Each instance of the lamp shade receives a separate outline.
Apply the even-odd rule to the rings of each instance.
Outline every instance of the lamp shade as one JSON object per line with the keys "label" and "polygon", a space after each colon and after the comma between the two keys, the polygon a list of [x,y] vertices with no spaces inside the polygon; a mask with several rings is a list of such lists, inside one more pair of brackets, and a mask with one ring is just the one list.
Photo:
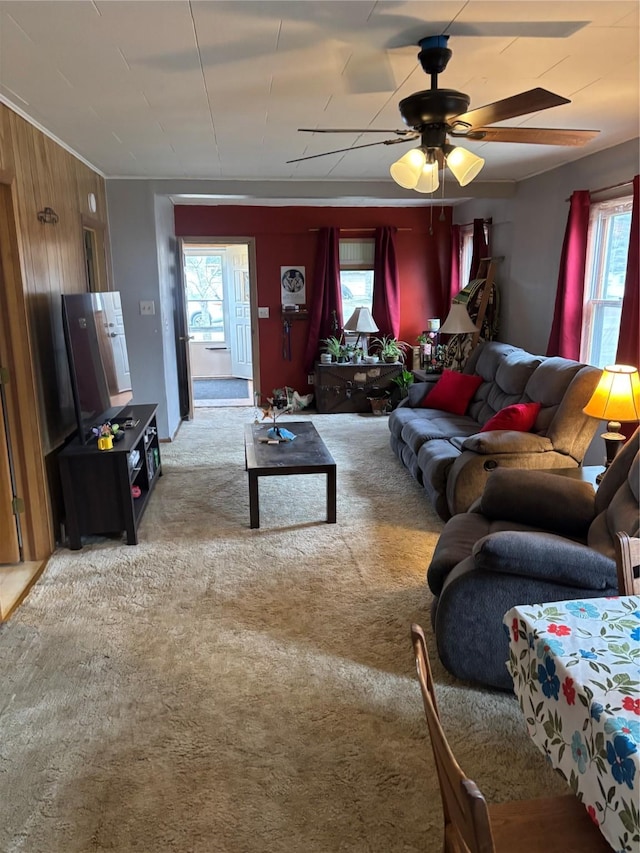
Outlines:
{"label": "lamp shade", "polygon": [[418,181],[414,188],[416,192],[427,193],[431,193],[438,189],[439,185],[438,165],[437,161],[432,163],[425,163],[420,174]]}
{"label": "lamp shade", "polygon": [[444,323],[439,330],[440,334],[467,334],[476,333],[478,329],[470,317],[464,304],[456,302],[453,302],[449,313]]}
{"label": "lamp shade", "polygon": [[624,422],[631,422],[640,421],[640,377],[636,368],[628,365],[611,365],[604,368],[598,384],[591,398],[583,410],[585,414],[602,420]]}
{"label": "lamp shade", "polygon": [[396,183],[402,187],[408,189],[414,189],[416,186],[421,176],[422,170],[426,163],[426,153],[420,148],[415,148],[410,150],[398,160],[391,165],[390,170],[391,176]]}
{"label": "lamp shade", "polygon": [[353,313],[344,326],[344,331],[363,333],[371,333],[379,330],[368,307],[356,307]]}
{"label": "lamp shade", "polygon": [[449,168],[456,178],[461,187],[470,183],[479,173],[484,166],[485,160],[461,147],[455,147],[447,156],[446,161]]}

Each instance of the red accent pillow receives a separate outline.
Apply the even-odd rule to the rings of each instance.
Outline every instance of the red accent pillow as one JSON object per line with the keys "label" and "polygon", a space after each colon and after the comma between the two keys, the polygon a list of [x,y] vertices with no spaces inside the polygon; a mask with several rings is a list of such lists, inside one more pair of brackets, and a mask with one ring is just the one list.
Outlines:
{"label": "red accent pillow", "polygon": [[535,423],[539,412],[541,408],[541,404],[536,402],[509,405],[498,412],[484,424],[480,431],[501,430],[530,431],[533,427]]}
{"label": "red accent pillow", "polygon": [[445,369],[441,377],[420,403],[420,407],[436,409],[456,414],[464,414],[474,394],[483,381],[481,376],[460,373]]}

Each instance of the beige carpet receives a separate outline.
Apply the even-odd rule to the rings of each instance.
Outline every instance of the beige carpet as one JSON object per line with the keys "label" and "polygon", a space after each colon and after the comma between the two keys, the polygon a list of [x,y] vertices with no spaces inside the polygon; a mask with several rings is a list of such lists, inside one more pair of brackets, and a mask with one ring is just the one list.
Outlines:
{"label": "beige carpet", "polygon": [[[353,415],[312,416],[338,464],[338,524],[324,524],[324,476],[301,476],[260,480],[262,529],[250,531],[242,430],[254,409],[199,409],[194,421],[183,425],[175,443],[162,445],[164,472],[140,528],[140,545],[131,548],[114,539],[94,538],[80,553],[60,549],[22,606],[0,630],[0,849],[5,853],[87,853],[100,850],[201,853],[328,853],[335,851],[422,853],[441,850],[440,803],[409,640],[409,624],[416,619],[427,629],[429,596],[423,576],[441,525],[418,487],[389,451],[387,418]],[[491,799],[509,799],[565,790],[528,738],[514,697],[455,683],[434,660],[443,720],[461,764]]]}

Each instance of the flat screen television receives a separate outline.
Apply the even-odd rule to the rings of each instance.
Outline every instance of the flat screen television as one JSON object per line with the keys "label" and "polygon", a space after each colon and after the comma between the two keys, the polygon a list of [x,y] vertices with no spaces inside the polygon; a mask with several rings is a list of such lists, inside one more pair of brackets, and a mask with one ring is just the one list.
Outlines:
{"label": "flat screen television", "polygon": [[84,444],[93,439],[92,428],[108,420],[112,421],[126,418],[126,408],[132,401],[132,390],[126,340],[119,291],[62,295],[62,318],[79,439]]}

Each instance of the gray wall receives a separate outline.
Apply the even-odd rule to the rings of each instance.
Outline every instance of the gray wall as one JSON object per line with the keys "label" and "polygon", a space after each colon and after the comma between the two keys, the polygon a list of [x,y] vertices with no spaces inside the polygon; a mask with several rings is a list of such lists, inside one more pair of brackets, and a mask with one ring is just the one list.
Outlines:
{"label": "gray wall", "polygon": [[[518,183],[513,199],[474,200],[454,208],[454,222],[465,223],[477,217],[493,217],[493,255],[505,256],[498,268],[497,280],[501,296],[501,318],[498,338],[533,353],[545,355],[553,316],[560,258],[569,205],[566,200],[575,189],[595,190],[631,179],[639,170],[639,139],[586,157],[562,167]],[[604,459],[604,446],[600,434],[607,429],[603,421],[584,459],[585,465],[600,465]],[[633,191],[629,184],[628,193]]]}
{"label": "gray wall", "polygon": [[498,268],[497,280],[500,288],[501,302],[500,340],[519,346],[533,353],[545,354],[552,321],[560,258],[569,205],[566,200],[574,190],[583,189],[595,190],[632,178],[639,170],[639,143],[637,139],[592,155],[517,184],[515,196],[510,199],[472,200],[454,208],[454,222],[467,223],[478,217],[493,217],[493,255],[505,256]]}
{"label": "gray wall", "polygon": [[[135,403],[158,403],[157,425],[160,438],[171,438],[175,434],[179,421],[172,296],[172,290],[175,240],[172,205],[168,198],[156,200],[150,181],[115,180],[106,182],[114,288],[120,291],[122,302]],[[155,315],[140,315],[140,300],[154,300]]]}

